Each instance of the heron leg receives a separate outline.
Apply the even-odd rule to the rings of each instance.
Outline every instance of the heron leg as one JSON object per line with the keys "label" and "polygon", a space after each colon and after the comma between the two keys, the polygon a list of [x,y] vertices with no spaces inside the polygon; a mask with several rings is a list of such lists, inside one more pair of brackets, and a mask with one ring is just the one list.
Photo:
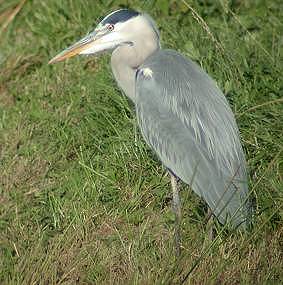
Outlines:
{"label": "heron leg", "polygon": [[180,234],[181,224],[181,205],[179,191],[177,180],[176,176],[169,171],[169,172],[171,179],[171,184],[173,196],[173,209],[175,216],[175,230],[174,234],[175,242],[175,252],[177,257],[180,256],[181,249],[180,248],[181,238]]}
{"label": "heron leg", "polygon": [[207,223],[206,227],[207,229],[208,239],[209,241],[213,241],[214,237],[213,228],[213,215],[211,210],[208,206],[207,217]]}

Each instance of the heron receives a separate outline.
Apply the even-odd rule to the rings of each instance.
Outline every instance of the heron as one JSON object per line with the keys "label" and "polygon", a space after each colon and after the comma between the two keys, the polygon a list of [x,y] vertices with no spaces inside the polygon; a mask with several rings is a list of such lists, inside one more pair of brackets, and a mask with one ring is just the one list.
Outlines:
{"label": "heron", "polygon": [[172,203],[175,216],[175,243],[177,255],[180,255],[180,242],[181,205],[178,181],[182,181],[189,185],[192,190],[207,203],[208,208],[216,219],[222,224],[228,224],[235,228],[245,229],[250,225],[252,208],[249,198],[246,163],[235,118],[226,98],[215,82],[198,64],[175,50],[161,48],[159,31],[155,22],[148,14],[129,9],[119,9],[107,15],[92,32],[61,52],[49,61],[50,64],[62,61],[77,55],[95,55],[105,52],[111,52],[111,67],[115,80],[126,96],[134,103],[138,124],[142,135],[146,143],[151,147],[170,174],[172,191]]}

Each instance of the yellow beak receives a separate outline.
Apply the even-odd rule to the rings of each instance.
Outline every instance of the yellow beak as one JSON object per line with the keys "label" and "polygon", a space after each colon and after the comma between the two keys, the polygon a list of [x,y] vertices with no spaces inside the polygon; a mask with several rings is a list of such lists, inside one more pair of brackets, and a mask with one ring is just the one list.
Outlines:
{"label": "yellow beak", "polygon": [[71,46],[61,52],[51,59],[48,63],[49,64],[57,63],[58,62],[63,61],[68,58],[70,58],[81,53],[85,50],[89,49],[93,44],[95,40],[95,38],[94,34],[92,34],[85,37]]}
{"label": "yellow beak", "polygon": [[132,45],[132,42],[126,41],[121,36],[119,33],[111,32],[113,33],[103,33],[95,31],[80,40],[57,55],[48,62],[51,64],[65,60],[79,54],[82,55],[98,54],[105,51],[109,51],[114,49],[118,46],[122,44]]}

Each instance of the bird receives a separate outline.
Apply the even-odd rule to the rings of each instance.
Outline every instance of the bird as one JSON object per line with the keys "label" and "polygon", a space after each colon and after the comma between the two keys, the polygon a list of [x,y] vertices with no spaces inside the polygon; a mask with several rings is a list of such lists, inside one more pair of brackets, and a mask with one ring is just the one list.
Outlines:
{"label": "bird", "polygon": [[154,20],[146,13],[128,9],[119,9],[109,14],[103,18],[92,32],[61,52],[50,60],[49,64],[60,62],[77,55],[96,55],[106,52],[111,52],[111,66],[114,77],[118,85],[125,95],[133,102],[140,131],[145,141],[155,153],[170,175],[172,191],[172,203],[175,216],[175,240],[176,254],[180,255],[180,243],[181,203],[180,198],[179,179],[189,186],[196,194],[205,201],[213,216],[223,225],[229,225],[233,228],[247,229],[251,223],[252,217],[252,206],[250,202],[247,175],[247,168],[244,152],[241,144],[239,132],[234,115],[225,96],[216,83],[200,66],[189,58],[174,50],[162,48],[160,42],[160,33]]}

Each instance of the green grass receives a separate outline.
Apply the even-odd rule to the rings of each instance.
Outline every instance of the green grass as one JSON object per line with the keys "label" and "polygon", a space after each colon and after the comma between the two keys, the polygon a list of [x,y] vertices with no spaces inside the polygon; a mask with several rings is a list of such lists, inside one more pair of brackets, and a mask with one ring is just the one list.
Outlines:
{"label": "green grass", "polygon": [[[19,0],[0,0],[0,22],[6,29],[1,29],[0,46],[0,284],[177,284],[190,272],[187,284],[283,284],[283,209],[283,152],[282,18],[283,8],[282,1],[187,1],[188,5],[181,1],[112,1],[70,0],[26,1],[16,16],[8,23],[6,13],[14,10]],[[52,66],[47,65],[48,59],[89,31],[97,24],[100,17],[119,7],[130,6],[150,13],[160,27],[163,46],[176,49],[197,61],[218,83],[229,99],[238,122],[249,166],[250,184],[257,201],[255,225],[251,233],[243,234],[236,232],[219,233],[214,243],[209,247],[205,241],[205,206],[184,184],[182,194],[182,238],[183,254],[179,261],[174,260],[173,237],[174,218],[171,211],[171,197],[169,180],[164,169],[141,138],[132,106],[118,89],[111,74],[108,55],[98,59],[80,57]]]}

